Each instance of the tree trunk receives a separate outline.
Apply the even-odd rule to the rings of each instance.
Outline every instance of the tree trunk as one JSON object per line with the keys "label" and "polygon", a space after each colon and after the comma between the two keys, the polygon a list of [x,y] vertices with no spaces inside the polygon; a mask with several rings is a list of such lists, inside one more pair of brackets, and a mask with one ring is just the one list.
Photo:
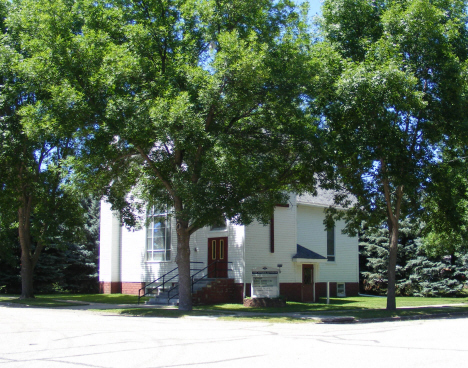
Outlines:
{"label": "tree trunk", "polygon": [[21,273],[22,291],[20,299],[34,298],[33,279],[33,275],[34,269],[33,264],[31,258],[27,252],[22,249],[21,262]]}
{"label": "tree trunk", "polygon": [[34,263],[31,254],[30,218],[31,206],[31,200],[25,196],[23,198],[22,205],[18,211],[19,229],[18,227],[21,250],[21,269],[22,291],[20,298],[22,299],[29,298],[34,298],[33,283],[33,279]]}
{"label": "tree trunk", "polygon": [[386,164],[384,159],[380,159],[382,172],[382,180],[386,204],[387,220],[389,231],[389,253],[387,277],[388,281],[387,296],[387,310],[396,311],[396,302],[395,298],[396,290],[396,269],[399,232],[399,218],[401,211],[401,207],[403,196],[403,185],[398,185],[394,194],[394,209],[392,206],[392,198],[390,184],[387,174]]}
{"label": "tree trunk", "polygon": [[177,220],[177,253],[176,262],[178,266],[179,280],[179,310],[188,311],[192,310],[192,297],[190,269],[190,247],[189,249],[190,234],[188,228],[188,222]]}
{"label": "tree trunk", "polygon": [[396,269],[397,257],[398,243],[399,221],[393,221],[389,229],[390,233],[389,246],[389,250],[388,271],[387,276],[388,280],[387,299],[387,310],[396,310],[396,301],[395,297],[396,287]]}
{"label": "tree trunk", "polygon": [[457,258],[455,254],[454,253],[454,252],[451,253],[450,262],[451,266],[455,266]]}

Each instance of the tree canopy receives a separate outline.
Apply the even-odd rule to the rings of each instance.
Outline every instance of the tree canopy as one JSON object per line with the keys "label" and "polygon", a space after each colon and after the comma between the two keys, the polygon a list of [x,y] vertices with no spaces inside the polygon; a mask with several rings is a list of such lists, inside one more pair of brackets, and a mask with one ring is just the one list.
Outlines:
{"label": "tree canopy", "polygon": [[306,93],[313,77],[313,64],[310,58],[310,39],[303,15],[288,0],[276,1],[263,0],[252,3],[239,0],[91,1],[27,1],[18,2],[18,11],[11,22],[28,55],[24,68],[48,91],[43,99],[24,110],[30,128],[38,126],[58,132],[73,132],[74,140],[80,143],[78,154],[71,160],[75,182],[106,196],[128,225],[135,225],[134,207],[142,204],[135,197],[161,208],[172,208],[177,225],[180,309],[191,309],[189,258],[189,238],[198,228],[216,223],[222,217],[244,225],[255,219],[267,222],[275,204],[285,202],[287,190],[313,189],[323,161],[316,119],[304,108],[310,96]]}
{"label": "tree canopy", "polygon": [[[467,125],[465,106],[467,45],[466,6],[465,1],[447,1],[407,0],[403,1],[329,0],[324,2],[322,23],[324,42],[330,51],[324,58],[323,66],[335,73],[334,87],[326,89],[317,104],[324,117],[339,182],[356,197],[356,208],[364,209],[376,222],[386,219],[389,230],[390,253],[388,271],[388,309],[395,309],[395,272],[399,225],[402,215],[421,211],[421,194],[429,185],[434,170],[444,159],[443,152],[458,144],[464,145]],[[355,215],[357,211],[349,211],[347,215]]]}
{"label": "tree canopy", "polygon": [[[38,76],[31,75],[28,60],[29,54],[24,45],[32,41],[20,36],[15,20],[17,13],[16,3],[3,0],[0,4],[0,28],[2,32],[0,40],[0,186],[0,230],[2,237],[8,232],[8,238],[3,238],[11,245],[11,230],[17,230],[21,253],[22,298],[33,297],[33,272],[43,248],[59,245],[57,239],[60,235],[72,241],[78,233],[77,227],[84,213],[76,197],[63,189],[67,174],[63,169],[63,159],[72,154],[75,143],[70,134],[61,134],[38,123],[48,114],[42,107],[42,99],[49,93],[45,85]],[[61,116],[55,115],[56,121],[60,121]]]}

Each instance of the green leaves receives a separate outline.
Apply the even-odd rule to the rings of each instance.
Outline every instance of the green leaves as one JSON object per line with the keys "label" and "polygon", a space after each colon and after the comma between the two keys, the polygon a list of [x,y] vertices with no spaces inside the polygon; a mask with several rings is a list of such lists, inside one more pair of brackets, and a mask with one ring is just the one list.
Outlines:
{"label": "green leaves", "polygon": [[[389,231],[390,253],[388,271],[388,309],[395,309],[395,274],[399,220],[406,215],[416,215],[421,210],[422,193],[431,186],[430,175],[441,159],[440,152],[468,143],[457,132],[462,132],[466,119],[464,108],[464,64],[467,60],[466,35],[466,3],[422,0],[389,1],[381,2],[339,0],[325,2],[323,23],[325,42],[340,55],[339,68],[334,69],[336,78],[332,90],[326,90],[317,102],[318,109],[325,117],[324,125],[330,130],[328,143],[334,162],[338,183],[356,196],[355,211],[348,211],[347,216],[354,216],[359,208],[374,223],[386,219]],[[321,67],[338,64],[336,56],[322,63]],[[430,191],[435,197],[444,192]],[[356,221],[350,220],[356,226]]]}
{"label": "green leaves", "polygon": [[[461,111],[463,84],[463,61],[467,59],[466,50],[462,52],[458,46],[467,42],[463,15],[465,11],[462,2],[450,3],[416,0],[412,1],[380,3],[363,1],[353,2],[341,2],[342,7],[336,7],[336,2],[327,2],[324,6],[324,28],[327,41],[347,59],[343,59],[334,73],[338,73],[333,91],[324,95],[323,109],[334,138],[339,144],[338,154],[345,165],[340,169],[355,187],[380,182],[386,178],[395,185],[405,185],[405,190],[412,198],[424,185],[427,171],[437,158],[437,143],[449,136],[454,136],[454,131],[461,130],[465,114]],[[345,167],[355,167],[348,171]],[[365,19],[366,24],[358,23]]]}
{"label": "green leaves", "polygon": [[268,219],[273,204],[281,200],[285,189],[301,190],[315,181],[314,174],[321,166],[321,147],[314,118],[308,111],[305,103],[309,98],[314,65],[310,58],[310,37],[302,15],[297,13],[291,2],[263,0],[254,4],[243,1],[149,1],[145,2],[55,1],[42,0],[17,3],[8,20],[12,38],[19,46],[22,62],[17,64],[16,74],[28,81],[33,99],[19,109],[21,120],[29,137],[68,137],[78,144],[75,156],[67,159],[68,165],[73,165],[72,177],[83,190],[92,188],[107,196],[125,215],[130,213],[126,194],[133,191],[152,203],[182,203],[177,214],[190,221],[193,230],[226,216],[248,222],[257,217]]}

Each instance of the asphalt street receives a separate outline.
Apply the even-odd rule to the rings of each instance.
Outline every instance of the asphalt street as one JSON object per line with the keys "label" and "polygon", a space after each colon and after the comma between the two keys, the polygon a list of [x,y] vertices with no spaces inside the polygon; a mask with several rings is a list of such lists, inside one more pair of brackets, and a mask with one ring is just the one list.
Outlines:
{"label": "asphalt street", "polygon": [[290,367],[357,367],[361,368],[390,367],[451,367],[468,367],[468,318],[352,324],[316,324],[312,323],[278,324],[259,322],[233,322],[201,317],[177,318],[132,317],[116,316],[104,311],[99,313],[84,310],[61,309],[25,308],[0,305],[0,367],[66,367],[151,367],[155,368],[170,367]]}

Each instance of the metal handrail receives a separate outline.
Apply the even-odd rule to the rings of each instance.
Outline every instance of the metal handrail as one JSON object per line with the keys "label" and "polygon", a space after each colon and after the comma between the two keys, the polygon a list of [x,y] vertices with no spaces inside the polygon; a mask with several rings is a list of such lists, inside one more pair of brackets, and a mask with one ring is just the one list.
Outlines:
{"label": "metal handrail", "polygon": [[[155,280],[148,284],[146,284],[144,288],[140,288],[138,292],[138,304],[140,304],[140,299],[145,296],[149,294],[150,293],[145,291],[142,296],[141,294],[141,290],[146,290],[147,287],[151,285],[156,283],[162,279],[162,283],[161,283],[156,287],[160,287],[162,286],[164,290],[164,288],[165,284],[170,281],[177,277],[178,277],[179,274],[175,275],[165,281],[165,277],[174,271],[178,269],[178,267],[175,267],[175,268],[161,276]],[[196,263],[195,264],[199,263],[203,264],[203,262],[189,262],[192,264]],[[172,287],[168,292],[169,292],[175,288],[176,287]],[[195,270],[197,269],[191,269],[192,270],[190,271]]]}
{"label": "metal handrail", "polygon": [[[229,262],[216,260],[210,264],[193,275],[191,277],[192,282],[191,283],[191,291],[193,294],[193,285],[199,282],[203,279],[207,278],[210,274],[209,272],[195,281],[194,282],[194,277],[198,274],[209,268],[210,266],[215,265],[215,273],[216,275],[217,268],[217,264],[220,263],[232,264],[234,262]],[[168,305],[170,302],[170,300],[178,296],[180,294],[178,293],[174,294],[174,296],[170,296],[170,292],[175,289],[179,286],[175,286],[168,290]]]}

